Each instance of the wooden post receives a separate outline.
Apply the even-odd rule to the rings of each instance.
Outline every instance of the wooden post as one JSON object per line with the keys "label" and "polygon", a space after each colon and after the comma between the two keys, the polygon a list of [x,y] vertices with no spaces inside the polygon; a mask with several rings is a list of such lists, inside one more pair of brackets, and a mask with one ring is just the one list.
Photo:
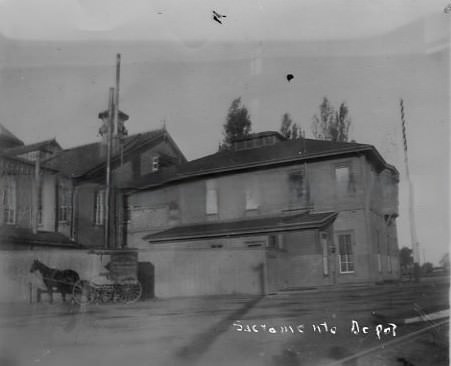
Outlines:
{"label": "wooden post", "polygon": [[33,196],[32,213],[32,229],[34,234],[36,234],[38,230],[39,222],[39,206],[40,184],[40,151],[38,151],[37,157],[35,163],[35,171]]}

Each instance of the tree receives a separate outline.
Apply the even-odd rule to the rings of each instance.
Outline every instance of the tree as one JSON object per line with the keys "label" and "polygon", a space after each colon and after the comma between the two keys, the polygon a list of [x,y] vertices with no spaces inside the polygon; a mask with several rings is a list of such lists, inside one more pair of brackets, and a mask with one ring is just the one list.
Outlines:
{"label": "tree", "polygon": [[289,114],[288,113],[284,113],[282,117],[281,125],[280,129],[280,133],[285,137],[288,139],[291,139],[292,133],[292,120]]}
{"label": "tree", "polygon": [[241,98],[240,97],[233,100],[227,114],[226,121],[223,126],[224,130],[223,131],[224,139],[220,145],[219,150],[224,150],[230,148],[232,143],[235,139],[249,135],[251,128],[251,123],[250,116],[247,109],[241,102]]}
{"label": "tree", "polygon": [[288,139],[292,139],[293,140],[301,138],[303,135],[301,128],[299,128],[295,122],[294,124],[291,118],[291,117],[288,113],[284,113],[281,123],[280,132],[282,135]]}
{"label": "tree", "polygon": [[433,269],[433,264],[429,262],[426,262],[422,264],[421,268],[421,272],[424,274],[432,273]]}
{"label": "tree", "polygon": [[399,253],[399,255],[400,267],[405,271],[409,269],[413,264],[413,260],[412,249],[411,249],[407,247],[402,247]]}
{"label": "tree", "polygon": [[441,267],[442,266],[445,270],[449,272],[450,268],[450,266],[449,253],[447,253],[440,259],[439,263]]}
{"label": "tree", "polygon": [[349,138],[349,129],[351,122],[349,115],[349,109],[343,101],[339,107],[337,112],[326,97],[324,97],[322,102],[319,107],[320,111],[319,116],[315,114],[313,117],[312,127],[312,131],[315,138],[320,139],[343,142],[347,142]]}

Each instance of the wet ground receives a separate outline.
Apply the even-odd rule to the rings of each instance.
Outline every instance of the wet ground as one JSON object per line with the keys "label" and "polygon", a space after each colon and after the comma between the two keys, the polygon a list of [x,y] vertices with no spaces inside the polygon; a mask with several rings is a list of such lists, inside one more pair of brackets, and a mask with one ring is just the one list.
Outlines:
{"label": "wet ground", "polygon": [[266,366],[317,365],[448,365],[449,338],[447,321],[435,320],[403,325],[403,319],[422,315],[449,308],[449,281],[436,279],[416,284],[407,283],[381,286],[288,292],[260,298],[232,297],[190,298],[146,301],[130,305],[89,305],[85,307],[56,303],[0,305],[0,366],[43,365],[47,366],[76,365],[114,366],[119,365],[262,365]]}

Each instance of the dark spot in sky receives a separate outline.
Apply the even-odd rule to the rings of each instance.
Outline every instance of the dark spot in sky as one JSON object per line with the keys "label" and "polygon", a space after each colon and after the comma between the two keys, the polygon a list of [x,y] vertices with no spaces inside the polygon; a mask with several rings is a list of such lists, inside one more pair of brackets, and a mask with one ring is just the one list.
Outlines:
{"label": "dark spot in sky", "polygon": [[448,4],[444,9],[444,13],[448,14],[449,13],[451,12],[451,4]]}
{"label": "dark spot in sky", "polygon": [[221,20],[221,18],[225,18],[226,16],[227,15],[222,15],[213,10],[212,12],[213,14],[213,19],[217,22],[221,24],[223,24]]}
{"label": "dark spot in sky", "polygon": [[293,78],[294,80],[294,75],[292,74],[287,74],[286,77],[288,82],[290,82]]}
{"label": "dark spot in sky", "polygon": [[162,15],[164,13],[162,11],[158,11],[158,13],[156,14]]}

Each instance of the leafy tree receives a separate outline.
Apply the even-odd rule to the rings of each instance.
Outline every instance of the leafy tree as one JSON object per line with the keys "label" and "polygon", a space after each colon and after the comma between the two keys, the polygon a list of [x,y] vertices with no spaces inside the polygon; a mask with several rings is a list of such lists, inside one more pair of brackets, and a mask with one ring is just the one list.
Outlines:
{"label": "leafy tree", "polygon": [[441,266],[447,271],[448,271],[450,270],[450,266],[449,253],[446,253],[440,260],[439,262],[440,266]]}
{"label": "leafy tree", "polygon": [[337,110],[331,105],[327,97],[324,97],[322,102],[320,105],[320,111],[319,116],[315,114],[313,117],[312,127],[312,131],[315,138],[320,139],[343,142],[347,142],[349,138],[349,129],[351,122],[349,115],[349,109],[343,101]]}
{"label": "leafy tree", "polygon": [[433,269],[433,264],[429,262],[426,262],[422,264],[421,269],[422,273],[426,274],[428,273],[432,273]]}
{"label": "leafy tree", "polygon": [[407,247],[402,247],[399,253],[399,259],[401,268],[406,270],[407,269],[411,266],[412,266],[414,261],[413,260],[412,249],[411,249]]}
{"label": "leafy tree", "polygon": [[285,137],[288,139],[291,139],[292,135],[292,125],[293,123],[291,118],[289,114],[288,113],[284,113],[282,117],[281,125],[280,129],[280,133]]}
{"label": "leafy tree", "polygon": [[249,135],[251,131],[251,123],[250,116],[246,107],[242,103],[240,97],[233,100],[227,114],[226,121],[223,126],[224,129],[223,132],[224,137],[222,142],[220,145],[219,150],[225,150],[231,147],[232,142],[236,139],[242,137]]}
{"label": "leafy tree", "polygon": [[292,121],[291,117],[288,113],[284,113],[281,123],[280,132],[282,135],[288,139],[293,139],[293,140],[301,138],[303,135],[301,128],[297,126],[297,124]]}

